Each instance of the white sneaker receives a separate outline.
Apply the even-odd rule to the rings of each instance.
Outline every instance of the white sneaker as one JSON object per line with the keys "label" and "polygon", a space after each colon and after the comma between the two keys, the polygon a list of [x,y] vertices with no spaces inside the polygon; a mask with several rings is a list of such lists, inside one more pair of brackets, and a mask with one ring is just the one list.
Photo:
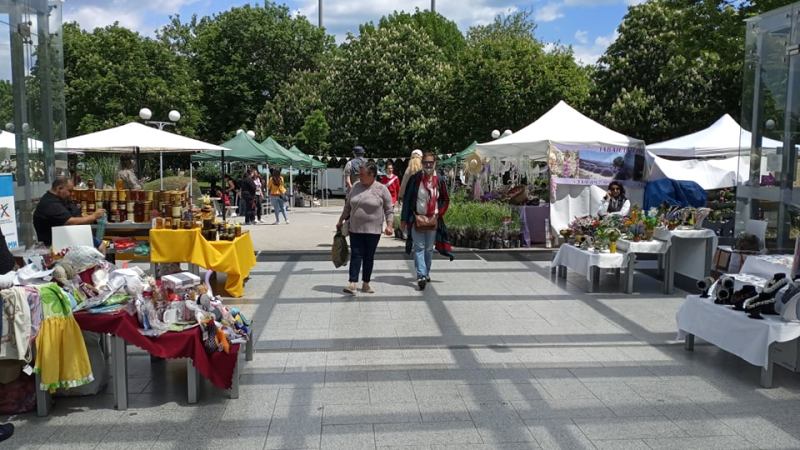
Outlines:
{"label": "white sneaker", "polygon": [[289,222],[288,219],[287,221],[286,219],[285,224],[287,224],[288,226]]}
{"label": "white sneaker", "polygon": [[277,225],[280,223],[278,221],[274,221],[276,222],[272,223],[272,225]]}

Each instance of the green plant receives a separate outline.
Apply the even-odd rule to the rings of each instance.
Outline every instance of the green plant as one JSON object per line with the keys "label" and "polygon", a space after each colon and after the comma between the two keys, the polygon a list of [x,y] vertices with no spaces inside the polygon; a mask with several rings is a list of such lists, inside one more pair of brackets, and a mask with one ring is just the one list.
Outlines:
{"label": "green plant", "polygon": [[99,174],[102,179],[104,185],[112,185],[116,182],[117,174],[119,167],[119,157],[111,154],[87,154],[78,165],[78,173],[82,179],[87,180],[91,179],[94,180]]}

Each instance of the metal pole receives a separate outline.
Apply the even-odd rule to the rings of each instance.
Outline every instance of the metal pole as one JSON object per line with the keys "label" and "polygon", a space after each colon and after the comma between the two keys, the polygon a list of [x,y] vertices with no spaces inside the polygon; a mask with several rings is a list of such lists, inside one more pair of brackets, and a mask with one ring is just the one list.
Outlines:
{"label": "metal pole", "polygon": [[163,152],[160,152],[160,187],[163,192],[164,186],[164,182],[163,184],[164,179],[163,170]]}
{"label": "metal pole", "polygon": [[[223,194],[227,191],[227,185],[225,181],[225,165],[224,150],[220,151],[221,155],[221,175],[222,179],[221,182]],[[224,223],[226,216],[226,206],[223,200],[222,207],[222,220]]]}
{"label": "metal pole", "polygon": [[323,0],[318,0],[318,27],[321,28],[323,27]]}
{"label": "metal pole", "polygon": [[431,12],[436,12],[436,4],[435,0],[431,0]]}
{"label": "metal pole", "polygon": [[17,186],[23,188],[19,218],[19,241],[29,249],[34,243],[32,191],[32,187],[29,177],[29,156],[27,136],[29,132],[23,125],[28,123],[27,108],[25,71],[24,38],[18,30],[23,22],[22,11],[23,3],[12,3],[8,12],[9,19],[11,75],[13,103],[13,119],[15,135],[15,150],[17,158]]}
{"label": "metal pole", "polygon": [[290,163],[289,172],[290,177],[289,198],[290,208],[294,208],[294,200],[293,181],[293,177],[292,170],[293,172],[293,167]]}
{"label": "metal pole", "polygon": [[51,61],[51,48],[49,28],[49,13],[40,9],[37,13],[38,37],[38,46],[37,53],[40,85],[41,113],[40,138],[43,145],[40,149],[43,153],[45,168],[45,182],[50,183],[54,180],[55,172],[54,134],[53,129],[54,122],[53,111],[53,98],[52,91],[53,75]]}

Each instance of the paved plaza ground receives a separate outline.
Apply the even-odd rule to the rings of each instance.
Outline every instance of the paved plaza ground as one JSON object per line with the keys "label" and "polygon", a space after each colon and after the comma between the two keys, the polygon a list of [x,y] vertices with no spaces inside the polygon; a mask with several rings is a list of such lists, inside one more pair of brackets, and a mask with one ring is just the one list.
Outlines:
{"label": "paved plaza ground", "polygon": [[178,361],[152,362],[148,356],[130,347],[130,410],[116,412],[110,392],[93,397],[58,399],[50,418],[38,418],[31,414],[12,418],[18,433],[1,448],[60,448],[403,449],[508,449],[553,448],[577,449],[800,448],[800,379],[782,368],[776,368],[775,390],[758,387],[759,369],[710,345],[698,345],[692,354],[675,341],[675,314],[685,293],[661,296],[659,282],[638,274],[635,295],[614,294],[613,277],[603,283],[599,293],[585,294],[585,280],[571,273],[566,281],[551,278],[547,254],[526,252],[492,253],[461,253],[454,263],[436,259],[429,289],[420,293],[411,282],[412,263],[397,249],[380,249],[374,279],[375,294],[350,297],[341,293],[347,268],[335,269],[324,252],[262,252],[246,286],[246,298],[233,301],[255,319],[255,359],[243,365],[240,399],[229,400],[226,393],[204,383],[198,405],[186,403],[185,364]]}

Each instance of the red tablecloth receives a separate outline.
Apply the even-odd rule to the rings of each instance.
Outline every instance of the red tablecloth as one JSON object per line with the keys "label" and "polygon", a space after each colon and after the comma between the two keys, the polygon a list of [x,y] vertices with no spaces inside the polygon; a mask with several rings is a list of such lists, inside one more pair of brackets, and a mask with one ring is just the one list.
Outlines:
{"label": "red tablecloth", "polygon": [[112,334],[121,338],[128,343],[136,346],[159,358],[171,359],[178,358],[191,358],[198,371],[213,384],[222,389],[231,389],[233,375],[237,359],[239,344],[232,344],[230,353],[216,352],[209,354],[203,345],[201,330],[197,327],[181,332],[167,332],[156,338],[147,337],[140,333],[137,320],[126,312],[120,312],[112,314],[94,314],[86,312],[76,312],[74,316],[81,329],[94,332]]}

